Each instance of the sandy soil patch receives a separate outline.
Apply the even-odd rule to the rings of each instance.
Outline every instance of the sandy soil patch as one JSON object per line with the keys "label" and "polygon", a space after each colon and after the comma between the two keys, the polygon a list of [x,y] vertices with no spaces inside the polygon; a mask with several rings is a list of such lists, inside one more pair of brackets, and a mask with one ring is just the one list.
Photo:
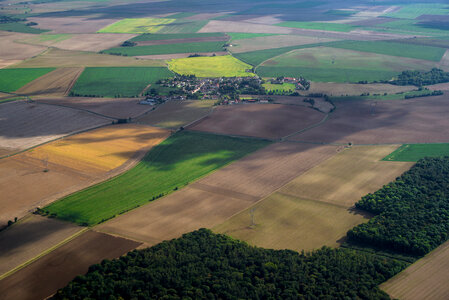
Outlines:
{"label": "sandy soil patch", "polygon": [[17,43],[14,41],[34,36],[31,34],[26,34],[0,31],[0,41],[1,39],[0,48],[0,55],[2,67],[4,67],[7,65],[11,65],[13,61],[18,61],[32,57],[37,55],[48,48],[44,46],[31,45],[27,44]]}
{"label": "sandy soil patch", "polygon": [[249,104],[247,105],[238,105],[217,107],[212,114],[206,117],[197,123],[189,127],[188,129],[222,134],[235,135],[260,137],[273,139],[277,139],[305,128],[321,121],[325,115],[309,108],[298,106],[289,106],[277,104]]}
{"label": "sandy soil patch", "polygon": [[93,264],[99,263],[104,259],[111,259],[116,258],[139,246],[140,243],[92,231],[88,231],[80,236],[10,276],[0,281],[0,293],[4,299],[43,299],[52,295],[59,289],[66,285],[78,275],[84,274],[88,271],[88,267]]}
{"label": "sandy soil patch", "polygon": [[63,96],[67,94],[82,72],[84,68],[59,68],[46,74],[31,82],[16,91],[17,94],[32,95],[46,95]]}
{"label": "sandy soil patch", "polygon": [[449,296],[449,285],[446,284],[449,274],[449,241],[442,245],[397,275],[386,282],[380,285],[381,289],[389,294],[393,298],[408,300],[433,299],[447,299]]}
{"label": "sandy soil patch", "polygon": [[172,101],[166,102],[158,107],[157,109],[146,114],[138,119],[137,122],[174,129],[191,123],[210,113],[215,100],[203,100],[199,101],[193,100],[188,100],[186,101]]}
{"label": "sandy soil patch", "polygon": [[39,24],[38,27],[42,29],[47,29],[52,31],[52,33],[94,33],[104,27],[119,20],[117,19],[91,18],[87,17],[31,17],[27,19],[31,22],[35,22]]}
{"label": "sandy soil patch", "polygon": [[34,215],[28,217],[20,221],[9,228],[0,232],[0,276],[13,269],[25,263],[39,255],[43,252],[57,245],[66,239],[83,230],[83,228],[69,223]]}
{"label": "sandy soil patch", "polygon": [[56,67],[97,67],[120,66],[166,66],[165,62],[157,60],[144,60],[131,57],[127,57],[104,54],[91,53],[87,52],[64,50],[52,48],[40,55],[16,65],[15,67],[20,68]]}
{"label": "sandy soil patch", "polygon": [[333,143],[378,144],[389,143],[393,144],[414,143],[443,143],[449,141],[449,105],[448,95],[441,96],[427,97],[404,100],[386,101],[349,101],[336,103],[337,108],[323,125],[294,136],[290,138],[299,141]]}
{"label": "sandy soil patch", "polygon": [[391,94],[410,91],[418,89],[414,86],[399,86],[388,84],[360,84],[338,83],[312,82],[311,83],[310,89],[306,92],[311,93],[321,93],[326,94],[332,96],[359,95],[364,93],[377,94],[382,94],[386,93]]}
{"label": "sandy soil patch", "polygon": [[[199,53],[195,53],[191,52],[192,53],[184,53],[168,54],[154,55],[134,56],[136,57],[134,58],[146,60],[144,59],[157,60],[168,60],[173,59],[184,58],[189,57],[189,56],[198,54]],[[201,56],[211,56],[215,55],[220,56],[228,55],[230,53],[223,51],[219,51],[217,52],[201,52]]]}
{"label": "sandy soil patch", "polygon": [[251,23],[244,22],[232,21],[212,20],[198,32],[234,32],[257,33],[269,33],[288,34],[292,32],[292,29],[290,28],[268,25]]}

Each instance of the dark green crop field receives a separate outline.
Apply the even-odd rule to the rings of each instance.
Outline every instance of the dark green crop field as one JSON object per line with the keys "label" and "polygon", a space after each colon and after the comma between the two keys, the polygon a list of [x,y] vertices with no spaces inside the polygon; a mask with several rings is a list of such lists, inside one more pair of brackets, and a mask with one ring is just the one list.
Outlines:
{"label": "dark green crop field", "polygon": [[382,160],[389,161],[400,161],[415,162],[422,158],[427,157],[436,157],[449,156],[449,143],[442,143],[440,144],[407,144],[403,145],[395,151]]}
{"label": "dark green crop field", "polygon": [[18,69],[0,69],[0,91],[7,92],[13,92],[32,81],[54,70],[54,68],[22,68]]}

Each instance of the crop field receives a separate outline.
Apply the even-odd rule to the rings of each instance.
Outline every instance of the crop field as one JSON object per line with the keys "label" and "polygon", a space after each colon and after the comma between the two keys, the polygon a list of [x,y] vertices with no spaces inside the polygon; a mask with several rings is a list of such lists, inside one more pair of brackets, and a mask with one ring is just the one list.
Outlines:
{"label": "crop field", "polygon": [[421,60],[417,60],[364,52],[364,53],[351,50],[322,47],[315,48],[295,50],[264,62],[256,71],[261,77],[271,77],[286,76],[295,77],[301,75],[312,81],[337,82],[357,82],[365,80],[369,81],[384,80],[388,80],[402,71],[411,69],[420,70],[428,70],[436,65],[432,62]]}
{"label": "crop field", "polygon": [[445,283],[448,276],[449,264],[449,242],[446,242],[427,255],[410,266],[386,282],[380,285],[381,289],[389,294],[392,298],[408,300],[433,299],[445,299],[449,293],[449,287]]}
{"label": "crop field", "polygon": [[138,36],[131,39],[130,41],[136,42],[153,41],[174,40],[178,40],[204,38],[223,37],[226,35],[223,33],[218,32],[216,33],[190,33],[168,34],[142,34]]}
{"label": "crop field", "polygon": [[287,21],[289,22],[284,22],[276,24],[278,26],[294,28],[308,29],[319,30],[329,31],[348,32],[357,28],[357,27],[353,26],[349,24],[339,23],[330,23],[308,22],[303,22]]}
{"label": "crop field", "polygon": [[202,29],[208,22],[207,20],[203,20],[193,21],[184,19],[182,20],[177,20],[171,23],[164,26],[158,31],[156,32],[161,33],[171,34],[186,33],[195,33]]}
{"label": "crop field", "polygon": [[32,68],[51,67],[55,68],[62,67],[117,67],[121,66],[132,67],[136,66],[147,67],[162,67],[167,65],[163,61],[155,60],[141,60],[130,57],[125,57],[87,52],[63,50],[53,48],[40,55],[32,58],[14,66],[18,68]]}
{"label": "crop field", "polygon": [[401,101],[396,100],[372,101],[346,101],[336,103],[337,108],[325,123],[318,127],[292,137],[295,140],[311,142],[327,142],[365,144],[391,143],[396,144],[419,143],[446,143],[449,139],[449,134],[446,129],[449,125],[447,101],[447,96],[434,96],[434,97],[410,99]]}
{"label": "crop field", "polygon": [[266,83],[262,86],[269,92],[279,93],[286,92],[294,92],[296,88],[294,84],[289,83],[277,84]]}
{"label": "crop field", "polygon": [[194,75],[198,77],[247,77],[254,76],[254,74],[247,71],[252,69],[253,67],[229,55],[226,56],[206,57],[196,57],[176,59],[171,60],[168,62],[170,70],[179,74],[186,75]]}
{"label": "crop field", "polygon": [[132,18],[128,19],[124,19],[112,24],[105,27],[98,31],[100,33],[155,33],[163,29],[165,25],[176,21],[175,19],[155,18]]}
{"label": "crop field", "polygon": [[209,32],[223,32],[230,33],[234,32],[239,33],[260,33],[283,34],[288,34],[292,32],[291,28],[269,25],[252,23],[235,21],[211,20],[198,32],[204,33]]}
{"label": "crop field", "polygon": [[[400,19],[389,22],[376,25],[372,27],[363,28],[372,31],[376,31],[385,33],[389,33],[403,35],[407,35],[411,37],[416,35],[421,36],[433,36],[437,37],[442,36],[448,36],[448,31],[443,28],[442,30],[437,26],[432,26],[417,20],[410,20]],[[436,24],[441,24],[440,22]]]}
{"label": "crop field", "polygon": [[109,235],[91,231],[89,231],[76,238],[8,277],[0,281],[0,293],[4,299],[21,299],[25,300],[40,299],[44,299],[52,295],[59,289],[63,287],[76,276],[84,274],[88,271],[89,266],[99,263],[105,259],[114,259],[138,247],[140,243]]}
{"label": "crop field", "polygon": [[159,55],[162,54],[189,53],[219,52],[224,51],[223,47],[225,42],[221,41],[216,42],[203,42],[181,43],[170,44],[152,45],[145,46],[123,47],[112,48],[102,52],[109,54],[119,54],[127,56]]}
{"label": "crop field", "polygon": [[[102,28],[114,22],[118,21],[118,19],[106,18],[105,17],[99,18],[93,18],[90,16],[66,16],[58,17],[55,16],[51,17],[31,17],[27,18],[29,21],[39,23],[39,28],[51,30],[51,33],[62,34],[68,34],[91,33],[95,33]],[[56,3],[50,3],[54,7]],[[73,6],[73,3],[69,4]]]}
{"label": "crop field", "polygon": [[449,144],[443,143],[441,144],[405,144],[400,147],[395,151],[384,158],[385,161],[402,161],[415,162],[422,158],[427,157],[434,157],[449,156]]}
{"label": "crop field", "polygon": [[[83,68],[59,68],[42,76],[21,87],[15,92],[19,94],[30,95],[46,95],[63,96],[67,94],[75,82],[83,71]],[[29,70],[27,69],[16,69],[19,70]]]}
{"label": "crop field", "polygon": [[72,195],[54,203],[43,209],[48,213],[57,215],[59,218],[77,223],[95,224],[155,199],[162,194],[166,194],[189,183],[206,174],[248,154],[268,144],[268,142],[263,141],[235,138],[188,132],[174,135],[151,150],[137,166],[122,175],[101,184]]}
{"label": "crop field", "polygon": [[148,113],[138,119],[138,122],[161,127],[176,129],[191,123],[210,113],[215,102],[215,100],[189,100],[187,101],[172,101],[166,102],[160,106],[154,111]]}
{"label": "crop field", "polygon": [[0,91],[7,92],[12,92],[17,90],[32,81],[54,70],[55,69],[49,68],[32,68],[28,69],[0,69]]}
{"label": "crop field", "polygon": [[277,104],[251,104],[245,105],[217,107],[212,114],[203,119],[199,122],[188,128],[197,131],[202,131],[230,135],[237,135],[259,137],[273,139],[277,139],[293,133],[308,127],[321,121],[325,117],[321,113],[306,107],[298,106],[289,106]]}
{"label": "crop field", "polygon": [[80,232],[83,228],[66,222],[34,215],[30,215],[7,229],[0,232],[0,278],[6,273],[34,258],[50,248],[57,245],[66,239]]}
{"label": "crop field", "polygon": [[0,48],[0,56],[2,60],[9,61],[15,61],[29,58],[39,54],[47,48],[42,46],[24,44],[15,42],[17,40],[28,38],[36,36],[36,35],[16,33],[6,32],[0,32],[0,37],[1,41]]}
{"label": "crop field", "polygon": [[110,124],[111,120],[97,116],[81,111],[68,108],[35,103],[27,103],[23,101],[16,101],[2,104],[0,111],[0,148],[8,149],[12,152],[19,150],[23,150],[54,139],[73,133],[97,127],[103,125]]}
{"label": "crop field", "polygon": [[393,94],[415,90],[417,88],[414,86],[400,86],[388,84],[355,84],[343,83],[321,82],[311,82],[310,89],[309,87],[308,93],[319,93],[326,94],[332,96],[358,96],[365,93],[374,94],[385,94],[383,93]]}
{"label": "crop field", "polygon": [[165,68],[150,67],[152,68],[136,67],[99,67],[97,68],[86,68],[72,88],[71,93],[82,96],[128,97],[137,96],[150,84],[155,82],[160,79],[171,77],[174,75],[167,69]]}
{"label": "crop field", "polygon": [[48,30],[43,30],[29,26],[28,27],[25,23],[21,23],[17,22],[18,23],[6,23],[0,24],[0,30],[4,31],[15,32],[23,33],[36,34],[40,34],[47,31]]}
{"label": "crop field", "polygon": [[231,37],[231,41],[233,41],[245,39],[250,39],[258,37],[264,37],[276,35],[278,34],[264,33],[252,33],[232,32],[227,34]]}
{"label": "crop field", "polygon": [[321,146],[292,143],[277,143],[268,146],[235,162],[164,198],[155,201],[97,226],[98,230],[113,234],[140,240],[152,245],[164,240],[178,237],[184,233],[203,227],[211,228],[218,225],[240,211],[247,208],[262,198],[270,194],[283,185],[336,153],[336,146]]}
{"label": "crop field", "polygon": [[385,16],[396,18],[410,19],[414,19],[422,15],[445,15],[449,14],[447,8],[447,4],[441,3],[419,3],[415,4],[407,4],[401,7],[401,9],[397,11],[387,13]]}

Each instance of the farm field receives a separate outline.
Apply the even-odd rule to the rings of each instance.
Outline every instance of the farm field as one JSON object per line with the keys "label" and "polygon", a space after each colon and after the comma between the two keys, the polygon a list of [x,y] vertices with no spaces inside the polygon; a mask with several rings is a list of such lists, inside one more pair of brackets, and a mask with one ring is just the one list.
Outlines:
{"label": "farm field", "polygon": [[385,93],[392,94],[411,91],[417,88],[414,86],[400,86],[388,84],[355,84],[343,83],[321,82],[311,82],[309,90],[306,92],[311,93],[319,93],[326,94],[332,96],[342,96],[346,95],[351,96],[358,96],[361,94],[369,93],[372,94],[383,94]]}
{"label": "farm field", "polygon": [[0,69],[0,91],[7,92],[13,92],[17,90],[32,81],[54,70],[55,69],[49,68],[34,68],[30,69]]}
{"label": "farm field", "polygon": [[155,60],[141,60],[134,58],[109,55],[87,52],[63,50],[53,48],[40,55],[15,65],[14,68],[30,68],[51,67],[55,68],[62,67],[118,67],[122,66],[131,67],[163,67],[167,65],[163,61]]}
{"label": "farm field", "polygon": [[268,141],[263,141],[219,136],[201,133],[183,132],[172,136],[151,150],[138,165],[129,171],[108,181],[67,197],[50,205],[43,209],[45,213],[54,214],[59,218],[81,224],[96,224],[155,199],[160,195],[166,194],[184,186],[188,183],[254,151],[267,145]]}
{"label": "farm field", "polygon": [[99,30],[98,33],[155,33],[161,30],[167,24],[173,23],[176,19],[154,18],[131,18],[129,19],[124,19],[119,21]]}
{"label": "farm field", "polygon": [[380,285],[381,289],[386,292],[392,297],[405,300],[432,299],[445,299],[449,294],[449,288],[445,283],[448,276],[449,264],[448,265],[449,247],[449,242],[446,242],[412,265],[384,283]]}
{"label": "farm field", "polygon": [[[30,95],[45,95],[62,96],[67,95],[70,89],[83,71],[83,68],[59,68],[38,78],[21,87],[15,92],[19,94]],[[28,70],[26,69],[16,69],[19,70]]]}
{"label": "farm field", "polygon": [[86,68],[81,75],[69,93],[78,96],[86,96],[91,97],[95,96],[114,97],[130,97],[140,95],[149,84],[154,83],[160,79],[171,77],[174,75],[165,68],[159,68],[155,67],[151,68],[137,67],[98,67],[96,68]]}
{"label": "farm field", "polygon": [[225,56],[207,57],[194,57],[169,60],[168,63],[170,70],[176,73],[184,75],[194,75],[198,77],[249,77],[255,75],[247,70],[252,70],[251,66],[229,55]]}
{"label": "farm field", "polygon": [[401,146],[395,151],[384,158],[385,161],[402,161],[415,162],[422,158],[426,157],[430,157],[449,156],[449,144],[441,143],[443,144],[406,144]]}
{"label": "farm field", "polygon": [[314,142],[347,143],[351,142],[355,144],[368,144],[391,143],[396,144],[419,143],[446,143],[449,139],[449,135],[446,129],[449,125],[447,102],[447,95],[424,98],[419,98],[400,101],[396,100],[374,101],[346,101],[336,103],[337,107],[335,111],[324,124],[301,134],[291,137],[292,140]]}
{"label": "farm field", "polygon": [[6,273],[36,257],[37,256],[83,230],[83,228],[66,222],[34,215],[30,215],[7,229],[0,232],[0,278]]}
{"label": "farm field", "polygon": [[215,33],[189,33],[167,34],[142,34],[135,37],[130,40],[131,41],[136,42],[140,44],[139,42],[147,42],[151,41],[155,42],[170,41],[174,40],[178,41],[182,40],[199,39],[207,39],[221,37],[227,37],[224,33],[217,32]]}
{"label": "farm field", "polygon": [[[417,20],[409,20],[401,19],[395,20],[393,18],[391,22],[384,23],[370,27],[364,28],[373,32],[387,33],[399,35],[408,35],[408,37],[419,36],[427,37],[430,36],[436,37],[443,36],[447,36],[448,34],[447,30],[444,27],[440,29],[436,26],[432,26],[432,23],[427,24],[424,22]],[[435,23],[441,26],[441,23]]]}
{"label": "farm field", "polygon": [[14,61],[26,59],[34,56],[44,51],[46,47],[41,46],[22,44],[14,41],[26,38],[34,37],[36,35],[0,31],[0,38],[2,42],[0,46],[0,59],[7,61]]}
{"label": "farm field", "polygon": [[[19,150],[23,150],[51,140],[59,138],[63,136],[103,125],[110,124],[111,120],[104,118],[85,112],[73,109],[37,103],[27,103],[23,101],[12,102],[1,104],[0,115],[0,148],[6,149],[12,152]],[[51,118],[47,117],[51,114]]]}
{"label": "farm field", "polygon": [[[60,17],[54,16],[50,18],[48,17],[31,17],[27,18],[29,21],[39,23],[39,28],[51,30],[51,33],[64,34],[95,33],[102,28],[108,25],[117,21],[117,18],[93,18],[89,16],[64,16]],[[50,4],[55,5],[55,2]]]}
{"label": "farm field", "polygon": [[271,139],[278,139],[308,127],[319,122],[324,118],[324,114],[303,106],[289,106],[277,104],[248,104],[246,105],[240,105],[217,107],[212,114],[189,127],[190,130],[201,131],[230,135],[235,135],[259,137]]}
{"label": "farm field", "polygon": [[167,24],[160,29],[157,33],[175,34],[182,33],[196,33],[206,25],[208,21],[206,20],[191,21],[189,20],[184,19],[182,20],[177,20],[169,24]]}
{"label": "farm field", "polygon": [[448,15],[447,9],[447,5],[440,3],[418,3],[416,4],[408,4],[403,6],[397,11],[387,13],[385,16],[395,18],[414,19],[422,15]]}
{"label": "farm field", "polygon": [[212,109],[215,100],[189,100],[181,102],[175,101],[166,102],[158,107],[155,111],[152,111],[138,118],[138,122],[156,126],[175,129],[186,125],[207,115]]}
{"label": "farm field", "polygon": [[[212,42],[221,42],[225,43],[230,38],[226,35],[221,33],[214,34],[210,33],[203,33],[205,34],[198,33],[193,34],[161,34],[158,36],[164,36],[168,35],[169,37],[166,37],[159,40],[154,38],[148,38],[146,41],[145,38],[141,38],[141,41],[136,41],[137,46],[162,45],[168,45],[179,44],[178,46],[185,43],[189,43]],[[188,38],[182,38],[183,35]],[[170,36],[174,37],[170,40]],[[177,36],[181,38],[179,38],[173,38]]]}
{"label": "farm field", "polygon": [[121,47],[111,48],[102,52],[109,54],[118,54],[128,56],[160,55],[163,54],[188,53],[196,53],[221,52],[224,50],[223,46],[225,42],[224,41],[212,42],[206,41],[208,42],[191,42],[171,44],[150,45],[129,47]]}
{"label": "farm field", "polygon": [[212,227],[218,225],[233,215],[250,206],[261,198],[270,194],[287,182],[335,154],[336,146],[321,146],[292,143],[277,143],[268,146],[205,177],[181,190],[99,225],[96,229],[102,231],[142,241],[152,245],[164,240],[178,237],[182,234],[201,227]]}
{"label": "farm field", "polygon": [[382,80],[388,80],[402,71],[411,69],[420,70],[428,70],[437,65],[429,61],[411,59],[364,52],[365,53],[349,50],[324,47],[317,47],[292,51],[264,62],[256,71],[261,77],[296,76],[301,75],[312,81],[329,82],[357,82],[365,80],[369,81]]}
{"label": "farm field", "polygon": [[200,33],[221,32],[225,32],[230,33],[234,32],[241,33],[260,33],[283,34],[288,34],[292,32],[292,29],[283,27],[270,25],[251,23],[235,21],[211,20],[204,27],[199,30]]}
{"label": "farm field", "polygon": [[233,41],[247,39],[251,39],[259,37],[264,37],[277,35],[278,34],[262,33],[250,33],[236,32],[232,32],[227,34],[230,36],[230,40]]}
{"label": "farm field", "polygon": [[64,245],[8,277],[0,281],[0,293],[5,300],[14,299],[43,299],[49,297],[59,289],[63,287],[76,276],[86,273],[90,265],[99,263],[104,259],[111,259],[116,258],[138,247],[141,243],[92,231],[88,231]]}
{"label": "farm field", "polygon": [[292,21],[288,22],[282,22],[275,25],[278,26],[294,28],[309,29],[315,30],[334,31],[348,32],[357,28],[356,26],[348,25],[350,24],[338,23],[331,23],[309,22],[299,22]]}

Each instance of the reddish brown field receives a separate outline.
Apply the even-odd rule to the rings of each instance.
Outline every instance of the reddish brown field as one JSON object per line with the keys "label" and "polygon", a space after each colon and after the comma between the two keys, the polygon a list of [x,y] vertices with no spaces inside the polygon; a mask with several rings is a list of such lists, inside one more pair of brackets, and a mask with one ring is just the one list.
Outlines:
{"label": "reddish brown field", "polygon": [[428,97],[405,100],[387,101],[352,101],[336,103],[337,109],[332,113],[327,121],[322,125],[300,134],[291,137],[292,140],[311,142],[336,143],[375,144],[389,143],[393,144],[410,143],[436,143],[449,141],[449,117],[449,99],[447,95]]}
{"label": "reddish brown field", "polygon": [[290,143],[277,143],[263,149],[219,170],[179,191],[120,216],[100,225],[96,229],[105,232],[135,239],[153,245],[161,241],[178,237],[184,233],[203,227],[213,227],[223,222],[235,214],[249,207],[293,179],[336,153],[336,146],[321,146]]}
{"label": "reddish brown field", "polygon": [[213,113],[190,127],[191,130],[203,131],[221,134],[231,135],[252,136],[273,139],[277,139],[293,133],[317,123],[323,119],[324,115],[321,113],[306,107],[300,106],[292,106],[276,104],[252,104],[248,105],[244,105],[222,106],[215,109]]}
{"label": "reddish brown field", "polygon": [[27,300],[44,299],[54,294],[58,289],[62,288],[66,285],[78,275],[84,274],[88,271],[88,267],[93,264],[99,263],[104,259],[111,259],[116,258],[138,247],[140,243],[109,235],[91,231],[89,231],[67,243],[8,277],[0,281],[0,293],[5,300]]}

